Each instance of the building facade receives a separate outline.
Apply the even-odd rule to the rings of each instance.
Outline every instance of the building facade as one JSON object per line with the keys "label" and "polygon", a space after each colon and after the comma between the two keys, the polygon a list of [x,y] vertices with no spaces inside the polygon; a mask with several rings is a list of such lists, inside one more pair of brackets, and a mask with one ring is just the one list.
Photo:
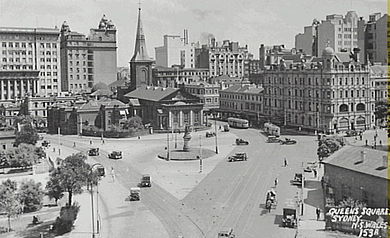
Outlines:
{"label": "building facade", "polygon": [[304,33],[298,34],[295,38],[295,46],[297,50],[309,55],[320,57],[322,56],[322,50],[328,46],[334,49],[335,53],[346,52],[353,52],[353,48],[359,48],[361,51],[361,55],[364,56],[364,31],[365,23],[363,19],[358,17],[355,11],[350,11],[344,16],[336,14],[326,16],[326,20],[320,22],[315,19],[312,25],[304,28]]}
{"label": "building facade", "polygon": [[[186,92],[182,89],[176,88],[169,88],[145,86],[141,87],[125,95],[132,101],[138,101],[137,109],[140,109],[139,115],[145,124],[150,123],[155,129],[168,130],[184,130],[185,126],[187,125],[195,127],[203,125],[203,103],[201,103],[199,98]],[[134,111],[132,107],[130,111]]]}
{"label": "building facade", "polygon": [[182,84],[186,84],[196,82],[206,82],[209,78],[209,69],[191,68],[170,67],[172,68],[157,66],[153,68],[153,86],[170,87],[178,87]]}
{"label": "building facade", "polygon": [[61,78],[62,84],[62,90],[77,94],[90,90],[94,84],[101,82],[107,84],[107,85],[115,81],[117,77],[117,56],[116,33],[115,25],[103,15],[101,20],[97,29],[91,29],[89,36],[71,31],[69,26],[65,21],[61,28],[61,69],[63,73]]}
{"label": "building facade", "polygon": [[220,112],[222,119],[226,119],[229,117],[235,117],[248,119],[253,124],[260,122],[263,117],[264,112],[263,99],[263,88],[257,85],[235,85],[220,91],[220,108],[216,111]]}
{"label": "building facade", "polygon": [[281,125],[285,125],[306,128],[312,130],[320,130],[326,132],[334,132],[342,130],[355,129],[368,129],[372,127],[375,121],[373,113],[374,109],[373,85],[370,81],[369,74],[369,68],[365,65],[355,61],[350,61],[348,54],[336,54],[332,48],[328,47],[322,51],[322,58],[316,58],[309,62],[297,64],[291,64],[288,68],[284,63],[276,66],[269,70],[265,70],[263,86],[264,88],[264,113],[271,118],[274,123]]}
{"label": "building facade", "polygon": [[25,96],[29,95],[33,96],[38,95],[39,90],[40,72],[39,70],[28,70],[24,71],[20,70],[19,71],[13,70],[0,70],[0,101],[5,103],[7,102],[11,102],[15,100],[24,98]]}
{"label": "building facade", "polygon": [[204,104],[204,112],[206,113],[213,109],[215,109],[219,108],[219,92],[220,86],[217,84],[211,84],[204,82],[196,82],[192,83],[186,84],[181,85],[183,86],[185,91],[200,98],[200,102]]}
{"label": "building facade", "polygon": [[[5,90],[8,95],[13,95],[17,97],[16,91],[25,92],[25,89],[33,89],[32,92],[35,91],[35,95],[43,96],[58,95],[61,91],[60,49],[59,38],[60,33],[58,29],[54,28],[26,28],[4,27],[0,27],[0,53],[1,58],[0,65],[0,71],[7,71],[10,85],[4,84],[1,91]],[[36,78],[35,74],[39,71],[39,80],[26,80],[26,78],[20,80],[15,79],[21,75],[22,71],[28,77]],[[10,76],[11,72],[15,72],[15,76]],[[21,92],[19,97],[22,97]]]}
{"label": "building facade", "polygon": [[377,13],[369,15],[369,20],[366,25],[365,34],[365,60],[369,60],[372,64],[378,62],[387,65],[388,63],[388,58],[390,54],[386,53],[388,52],[387,38],[388,36],[387,32],[388,26],[388,17],[387,13],[381,16],[381,13]]}

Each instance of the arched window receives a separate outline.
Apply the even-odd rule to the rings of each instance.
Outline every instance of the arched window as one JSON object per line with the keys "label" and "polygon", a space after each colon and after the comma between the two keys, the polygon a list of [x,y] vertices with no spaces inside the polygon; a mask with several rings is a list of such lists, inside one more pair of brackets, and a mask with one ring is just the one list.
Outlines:
{"label": "arched window", "polygon": [[348,105],[344,104],[342,104],[341,106],[340,104],[339,111],[342,112],[348,112]]}
{"label": "arched window", "polygon": [[358,103],[356,107],[356,110],[359,111],[364,111],[365,109],[365,105],[362,103]]}
{"label": "arched window", "polygon": [[365,118],[363,117],[358,117],[356,120],[356,124],[359,125],[365,125]]}

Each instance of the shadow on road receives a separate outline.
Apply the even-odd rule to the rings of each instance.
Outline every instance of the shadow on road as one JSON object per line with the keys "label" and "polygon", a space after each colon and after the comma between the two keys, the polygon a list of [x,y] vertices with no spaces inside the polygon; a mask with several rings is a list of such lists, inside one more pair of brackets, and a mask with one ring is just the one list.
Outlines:
{"label": "shadow on road", "polygon": [[283,216],[281,215],[275,215],[274,224],[280,226],[278,227],[282,227],[282,220]]}
{"label": "shadow on road", "polygon": [[305,183],[305,188],[308,189],[320,189],[321,187],[321,182],[319,181],[310,180],[306,180]]}
{"label": "shadow on road", "polygon": [[49,221],[47,222],[43,222],[42,224],[34,226],[29,226],[31,227],[23,231],[17,233],[18,238],[19,237],[28,238],[38,238],[42,237],[41,234],[48,238],[55,237],[55,234],[51,232],[49,232],[50,228],[50,226],[55,222],[53,221]]}

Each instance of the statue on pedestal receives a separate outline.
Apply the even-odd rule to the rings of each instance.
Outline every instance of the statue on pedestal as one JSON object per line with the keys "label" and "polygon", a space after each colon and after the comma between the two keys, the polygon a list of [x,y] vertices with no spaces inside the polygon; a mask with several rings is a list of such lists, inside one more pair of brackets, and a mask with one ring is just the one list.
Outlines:
{"label": "statue on pedestal", "polygon": [[191,139],[191,134],[190,136],[191,130],[191,126],[187,125],[185,127],[184,137],[183,135],[184,144],[183,147],[183,151],[187,151],[188,153],[189,149],[189,145],[188,144]]}

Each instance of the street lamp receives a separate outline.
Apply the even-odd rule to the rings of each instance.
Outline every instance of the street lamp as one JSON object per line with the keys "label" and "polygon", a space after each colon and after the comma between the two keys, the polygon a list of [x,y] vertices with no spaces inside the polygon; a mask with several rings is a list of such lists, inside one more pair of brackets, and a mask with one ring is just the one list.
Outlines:
{"label": "street lamp", "polygon": [[[94,211],[93,194],[93,178],[92,180],[93,169],[95,166],[99,166],[103,167],[104,166],[99,163],[94,163],[90,168],[90,174],[89,178],[90,182],[90,186],[91,202],[91,210],[92,228],[92,238],[95,238],[95,222]],[[99,233],[99,220],[97,220],[97,233]],[[98,205],[98,197],[97,200],[97,215],[99,218]],[[98,182],[96,183],[97,191],[97,196],[98,194]],[[100,174],[99,175],[100,177]]]}
{"label": "street lamp", "polygon": [[217,131],[217,122],[216,117],[217,113],[213,113],[215,125],[215,151],[217,155],[218,153],[218,146]]}

